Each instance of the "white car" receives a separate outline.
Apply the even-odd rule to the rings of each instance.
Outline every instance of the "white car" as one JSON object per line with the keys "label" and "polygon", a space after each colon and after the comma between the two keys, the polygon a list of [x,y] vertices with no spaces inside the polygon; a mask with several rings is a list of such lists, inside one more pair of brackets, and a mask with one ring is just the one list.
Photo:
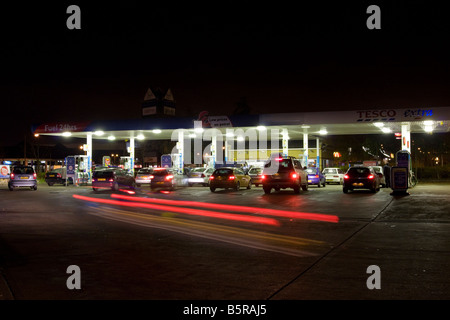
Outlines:
{"label": "white car", "polygon": [[344,172],[339,168],[326,168],[321,172],[324,174],[326,181],[327,184],[332,183],[337,183],[341,185],[343,184],[344,178]]}
{"label": "white car", "polygon": [[382,188],[386,187],[386,181],[382,166],[372,166],[372,167],[376,173],[377,173],[380,178],[380,184]]}

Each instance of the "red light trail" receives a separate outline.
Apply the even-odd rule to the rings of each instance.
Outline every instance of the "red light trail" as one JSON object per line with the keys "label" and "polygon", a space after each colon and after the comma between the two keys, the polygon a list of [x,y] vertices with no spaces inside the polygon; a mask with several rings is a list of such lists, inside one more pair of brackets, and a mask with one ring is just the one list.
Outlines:
{"label": "red light trail", "polygon": [[125,200],[146,202],[182,206],[188,206],[213,209],[239,212],[252,213],[288,218],[303,219],[336,223],[340,220],[337,216],[324,214],[314,213],[298,212],[283,210],[253,207],[221,204],[200,202],[193,201],[173,200],[150,198],[133,197],[124,195],[112,194],[111,196],[114,198]]}
{"label": "red light trail", "polygon": [[[137,207],[155,210],[162,210],[191,215],[211,217],[215,218],[239,221],[247,222],[264,224],[269,225],[278,226],[281,224],[276,220],[271,218],[259,217],[243,215],[239,215],[227,213],[222,213],[206,210],[202,210],[191,208],[184,208],[172,206],[154,204],[138,202],[126,202],[118,200],[103,199],[84,196],[78,195],[73,195],[74,198],[87,201],[107,204],[114,205],[130,207]],[[130,197],[130,200],[136,200],[136,197]]]}

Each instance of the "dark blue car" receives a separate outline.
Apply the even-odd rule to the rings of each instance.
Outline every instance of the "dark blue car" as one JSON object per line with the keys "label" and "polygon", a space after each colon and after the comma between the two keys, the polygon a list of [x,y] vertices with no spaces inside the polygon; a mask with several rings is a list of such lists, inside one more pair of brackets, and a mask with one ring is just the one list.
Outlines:
{"label": "dark blue car", "polygon": [[316,185],[320,188],[321,186],[325,187],[326,185],[326,179],[324,175],[322,173],[319,168],[313,167],[309,168],[306,171],[308,178],[308,184],[311,185]]}

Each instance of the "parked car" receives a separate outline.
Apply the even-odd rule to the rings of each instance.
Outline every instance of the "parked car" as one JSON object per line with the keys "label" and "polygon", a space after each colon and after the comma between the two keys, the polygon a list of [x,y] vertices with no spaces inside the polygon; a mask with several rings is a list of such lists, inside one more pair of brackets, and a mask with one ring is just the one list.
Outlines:
{"label": "parked car", "polygon": [[386,177],[385,179],[384,171],[382,166],[372,166],[372,167],[379,177],[380,179],[380,184],[382,188],[386,187]]}
{"label": "parked car", "polygon": [[338,168],[326,168],[321,172],[324,174],[326,181],[327,184],[333,183],[337,183],[341,185],[343,184],[344,180],[344,173],[342,169]]}
{"label": "parked car", "polygon": [[135,179],[135,183],[137,187],[140,187],[142,185],[150,185],[151,181],[151,177],[153,173],[153,168],[142,168],[138,170]]}
{"label": "parked car", "polygon": [[223,168],[216,169],[210,177],[209,180],[209,184],[211,192],[213,192],[218,188],[232,188],[239,191],[241,187],[245,187],[250,190],[252,186],[251,177],[244,172],[243,169],[234,167],[221,167]]}
{"label": "parked car", "polygon": [[[66,167],[61,167],[63,168],[57,168],[52,170],[45,173],[45,181],[49,186],[53,186],[55,184],[61,184],[65,185],[67,177],[66,176]],[[72,178],[67,181],[69,183],[73,183]]]}
{"label": "parked car", "polygon": [[119,168],[110,168],[106,169],[102,169],[93,171],[92,186],[92,190],[97,191],[100,189],[110,189],[114,191],[118,190],[122,187],[135,188],[135,180],[133,175],[126,170]]}
{"label": "parked car", "polygon": [[151,180],[150,187],[152,190],[159,189],[168,189],[172,190],[176,188],[177,186],[177,180],[175,176],[177,174],[171,170],[167,168],[154,168],[153,173],[151,176]]}
{"label": "parked car", "polygon": [[[273,187],[277,192],[281,189],[292,188],[295,193],[299,193],[301,187],[303,191],[308,191],[308,184],[306,171],[302,167],[299,160],[289,156],[285,157],[277,156],[266,162],[263,170],[262,179],[263,189],[266,194],[270,193]],[[273,164],[277,164],[277,167],[273,167]]]}
{"label": "parked car", "polygon": [[315,167],[311,167],[306,170],[308,177],[308,184],[311,185],[316,185],[320,188],[321,186],[325,187],[326,185],[326,179],[322,172],[321,172],[319,168]]}
{"label": "parked car", "polygon": [[14,166],[10,174],[10,179],[8,182],[8,187],[11,192],[14,188],[23,187],[28,187],[33,190],[37,190],[37,176],[32,166]]}
{"label": "parked car", "polygon": [[262,181],[261,176],[262,176],[263,168],[259,167],[251,167],[248,172],[248,174],[251,178],[252,184],[256,186],[257,187],[260,185],[262,185]]}
{"label": "parked car", "polygon": [[344,176],[343,192],[346,193],[355,189],[368,189],[372,191],[372,192],[376,192],[380,190],[380,181],[379,177],[373,169],[374,168],[363,166],[354,166],[349,169]]}
{"label": "parked car", "polygon": [[209,182],[209,178],[214,171],[215,169],[211,167],[199,167],[192,170],[191,170],[188,176],[188,184],[189,186],[193,186],[195,184],[201,184],[204,186],[208,186]]}

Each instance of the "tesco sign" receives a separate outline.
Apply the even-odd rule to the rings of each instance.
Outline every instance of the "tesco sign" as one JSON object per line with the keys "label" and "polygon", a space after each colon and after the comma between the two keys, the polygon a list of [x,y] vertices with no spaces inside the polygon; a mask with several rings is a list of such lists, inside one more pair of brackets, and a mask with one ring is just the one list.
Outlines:
{"label": "tesco sign", "polygon": [[364,121],[383,120],[394,120],[397,114],[396,110],[390,109],[383,109],[381,110],[373,110],[357,111],[358,117],[357,121]]}

